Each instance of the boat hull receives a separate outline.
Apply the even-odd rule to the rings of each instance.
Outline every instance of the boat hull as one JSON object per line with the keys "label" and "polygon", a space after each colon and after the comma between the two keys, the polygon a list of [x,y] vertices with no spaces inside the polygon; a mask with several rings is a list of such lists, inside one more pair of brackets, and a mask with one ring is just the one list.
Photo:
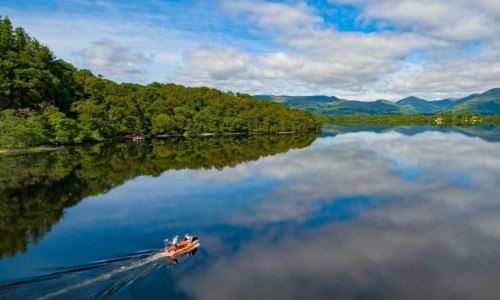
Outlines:
{"label": "boat hull", "polygon": [[200,246],[200,244],[198,240],[197,240],[187,244],[181,248],[175,249],[169,248],[171,249],[165,249],[165,253],[166,257],[173,258],[192,251]]}

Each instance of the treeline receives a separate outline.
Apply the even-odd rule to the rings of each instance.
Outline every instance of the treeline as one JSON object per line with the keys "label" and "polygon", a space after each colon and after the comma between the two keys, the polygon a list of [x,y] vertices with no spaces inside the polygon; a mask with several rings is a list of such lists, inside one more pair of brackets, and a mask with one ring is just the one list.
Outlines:
{"label": "treeline", "polygon": [[322,115],[323,122],[327,124],[346,125],[389,125],[394,126],[429,125],[445,127],[455,126],[459,126],[463,127],[483,124],[487,125],[500,126],[500,114],[487,115],[483,115],[468,113],[462,113],[456,114],[448,112],[446,113],[431,115],[427,114],[409,115],[394,114],[384,115]]}
{"label": "treeline", "polygon": [[248,134],[257,133],[300,132],[320,129],[321,119],[306,111],[290,109],[280,104],[255,100],[250,95],[221,91],[205,87],[191,88],[173,84],[152,83],[145,86],[128,83],[117,83],[92,74],[89,70],[78,70],[70,64],[54,57],[49,48],[32,38],[20,27],[13,29],[10,19],[0,17],[0,148],[20,148],[48,144],[67,144],[105,140],[128,135],[193,135],[205,133],[223,134],[228,133],[239,133]]}
{"label": "treeline", "polygon": [[25,252],[29,243],[39,243],[63,215],[63,209],[77,204],[84,198],[106,192],[138,176],[158,176],[168,170],[234,167],[240,163],[256,160],[261,157],[285,152],[291,149],[307,147],[316,139],[319,133],[314,132],[288,136],[278,135],[261,135],[245,137],[238,136],[185,138],[181,137],[148,141],[140,143],[103,143],[63,148],[59,150],[41,153],[31,153],[20,155],[0,155],[0,226],[0,259],[5,256],[13,256],[19,252]]}
{"label": "treeline", "polygon": [[492,114],[490,115],[481,115],[481,119],[480,117],[481,124],[483,124],[495,126],[500,126],[500,114]]}

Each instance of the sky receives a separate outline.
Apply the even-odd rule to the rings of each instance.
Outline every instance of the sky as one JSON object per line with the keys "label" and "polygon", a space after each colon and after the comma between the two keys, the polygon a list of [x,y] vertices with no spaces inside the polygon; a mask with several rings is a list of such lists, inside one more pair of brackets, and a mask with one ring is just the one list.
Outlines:
{"label": "sky", "polygon": [[50,47],[56,57],[115,81],[145,84],[152,82],[171,82],[188,86],[208,86],[223,90],[253,94],[298,95],[327,95],[356,100],[397,99],[412,95],[429,100],[465,96],[500,86],[500,0],[314,0],[310,1],[218,0],[205,1],[199,0],[145,0],[141,1],[119,0],[3,0],[0,4],[0,15],[9,17],[15,27],[20,26],[42,43]]}

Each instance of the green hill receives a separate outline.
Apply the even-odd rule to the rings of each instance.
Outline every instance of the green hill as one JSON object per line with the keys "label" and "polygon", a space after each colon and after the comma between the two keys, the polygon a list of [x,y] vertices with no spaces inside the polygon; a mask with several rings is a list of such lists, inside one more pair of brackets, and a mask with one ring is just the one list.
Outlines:
{"label": "green hill", "polygon": [[345,115],[348,114],[433,114],[447,112],[452,112],[456,113],[467,112],[483,114],[493,114],[500,113],[500,88],[495,88],[480,94],[473,94],[463,98],[457,99],[446,99],[430,101],[412,96],[405,98],[395,102],[385,100],[367,101],[346,100],[331,96],[287,96],[259,95],[254,97],[260,100],[265,99],[274,102],[279,102],[285,105],[296,108],[304,109],[317,114]]}
{"label": "green hill", "polygon": [[136,135],[144,136],[160,135],[239,134],[288,132],[299,132],[319,129],[320,123],[319,118],[304,110],[296,110],[277,103],[257,101],[251,95],[221,91],[206,87],[195,88],[172,84],[151,83],[145,86],[131,83],[117,83],[93,74],[88,70],[79,70],[63,60],[56,59],[48,47],[43,45],[29,35],[20,27],[14,29],[9,19],[0,17],[0,148],[18,148],[31,147],[43,144],[67,144],[100,141]]}
{"label": "green hill", "polygon": [[340,100],[334,96],[320,96],[322,95],[316,96],[285,96],[263,95],[254,95],[254,98],[261,100],[266,99],[275,102],[281,102],[291,106],[292,105],[297,105],[311,103],[325,103],[334,102]]}
{"label": "green hill", "polygon": [[429,101],[419,98],[412,96],[405,98],[396,102],[397,105],[402,105],[408,107],[412,110],[418,113],[431,113],[440,110],[447,104],[440,101]]}
{"label": "green hill", "polygon": [[477,94],[466,97],[458,100],[445,108],[446,111],[451,111],[455,113],[466,112],[471,112],[484,114],[495,113],[500,113],[500,88],[496,88],[487,91],[481,94]]}
{"label": "green hill", "polygon": [[345,114],[362,113],[366,114],[395,113],[405,113],[410,112],[408,108],[403,106],[400,107],[393,102],[385,100],[379,100],[371,102],[366,102],[346,100],[340,99],[334,96],[291,96],[261,95],[255,95],[254,98],[261,100],[268,100],[268,101],[281,103],[287,106],[300,109],[304,109],[317,114]]}
{"label": "green hill", "polygon": [[346,100],[341,100],[328,108],[324,109],[322,113],[327,114],[351,114],[355,113],[366,114],[391,114],[406,113],[408,108],[399,106],[393,102],[385,100],[379,100],[371,102],[352,101]]}

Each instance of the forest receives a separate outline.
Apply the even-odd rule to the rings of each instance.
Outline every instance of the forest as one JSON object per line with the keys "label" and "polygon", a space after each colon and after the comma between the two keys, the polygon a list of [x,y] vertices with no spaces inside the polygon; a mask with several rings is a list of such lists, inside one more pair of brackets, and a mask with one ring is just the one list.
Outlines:
{"label": "forest", "polygon": [[9,18],[0,16],[0,148],[23,148],[41,145],[56,145],[103,141],[128,136],[136,136],[220,134],[245,134],[316,131],[320,129],[322,119],[307,111],[288,108],[280,104],[266,101],[259,101],[247,94],[224,92],[208,87],[186,87],[170,83],[166,84],[154,82],[145,86],[132,83],[118,83],[93,74],[89,70],[76,68],[63,60],[55,58],[50,49],[31,37],[20,26],[14,29]]}

